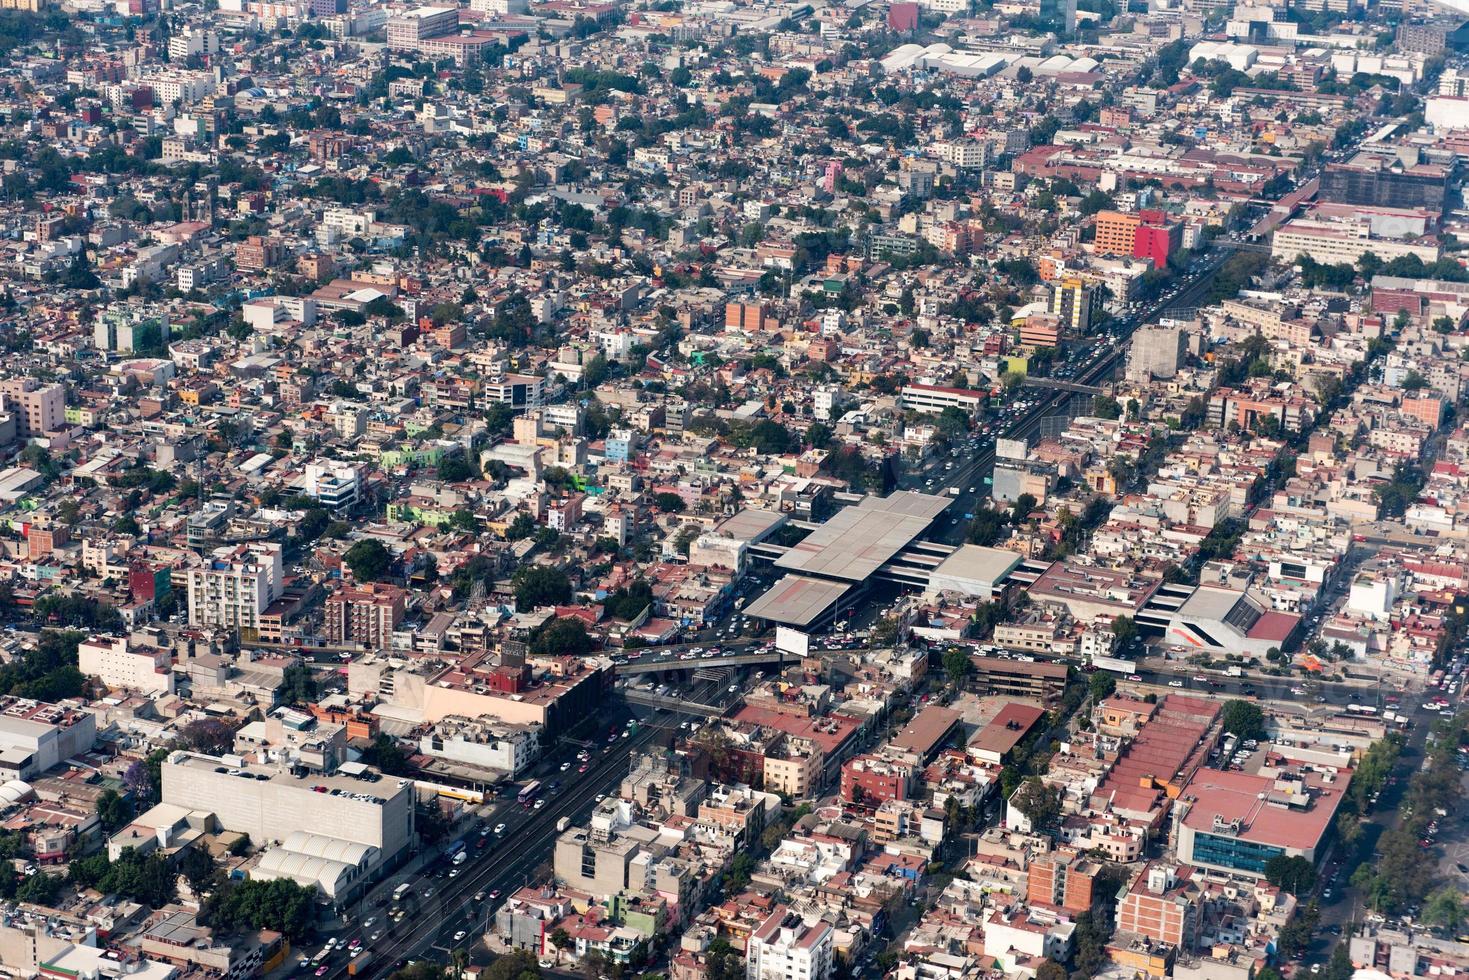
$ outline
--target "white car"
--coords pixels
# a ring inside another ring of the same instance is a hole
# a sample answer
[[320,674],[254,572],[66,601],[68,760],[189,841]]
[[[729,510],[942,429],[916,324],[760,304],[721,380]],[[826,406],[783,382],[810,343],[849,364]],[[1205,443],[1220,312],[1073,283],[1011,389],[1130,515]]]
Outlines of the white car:
[[1185,685],[1183,681],[1175,679],[1168,682],[1168,686],[1174,688],[1183,688]]
[[[534,804],[533,809],[538,810],[543,808],[545,804],[545,799],[537,799]],[[626,735],[624,732],[624,738]]]
[[498,835],[503,835],[506,831],[506,824],[502,823],[498,823],[494,829],[494,833]]
[[465,938],[467,934],[464,930],[460,930],[455,933],[454,938],[454,942],[460,942]]

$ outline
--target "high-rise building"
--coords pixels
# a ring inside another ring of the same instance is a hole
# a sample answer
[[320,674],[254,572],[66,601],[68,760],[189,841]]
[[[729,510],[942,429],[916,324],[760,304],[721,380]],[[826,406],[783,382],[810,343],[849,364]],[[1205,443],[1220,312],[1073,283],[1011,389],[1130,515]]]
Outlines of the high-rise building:
[[22,438],[41,435],[58,429],[64,420],[65,410],[65,388],[59,383],[45,385],[33,378],[14,378],[0,382],[0,409],[14,412],[17,420],[17,434]]
[[1192,880],[1193,868],[1185,866],[1171,867],[1159,864],[1149,864],[1138,873],[1117,897],[1117,927],[1119,931],[1146,937],[1156,942],[1187,948],[1191,947],[1196,932],[1201,895],[1198,885]]
[[1142,221],[1138,214],[1113,211],[1101,211],[1096,214],[1094,221],[1094,248],[1097,255],[1131,255],[1134,247],[1136,232]]
[[1097,305],[1097,293],[1095,287],[1077,278],[1070,278],[1053,284],[1048,312],[1059,317],[1064,328],[1071,332],[1084,334],[1088,331]]
[[283,574],[282,552],[279,543],[251,542],[214,551],[207,567],[191,569],[188,574],[188,598],[189,620],[192,625],[216,626],[237,629],[243,632],[258,631],[263,611],[281,594]]
[[1176,325],[1149,324],[1135,331],[1131,339],[1126,374],[1127,380],[1143,382],[1174,377],[1184,354],[1185,346],[1185,332]]
[[1033,905],[1039,904],[1062,909],[1077,914],[1090,910],[1094,901],[1094,885],[1102,866],[1100,862],[1075,855],[1052,853],[1031,861],[1028,869],[1027,886],[1027,901]]
[[356,643],[371,649],[379,649],[389,645],[393,631],[402,620],[406,609],[407,592],[402,588],[383,583],[369,583],[363,586],[339,589],[327,597],[324,606],[324,630],[329,641],[337,643]]

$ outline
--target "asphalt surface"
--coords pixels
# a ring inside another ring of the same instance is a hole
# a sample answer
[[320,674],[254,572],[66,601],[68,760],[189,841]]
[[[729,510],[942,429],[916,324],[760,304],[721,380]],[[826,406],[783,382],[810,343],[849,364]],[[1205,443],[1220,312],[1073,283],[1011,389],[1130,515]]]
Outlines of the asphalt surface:
[[[369,980],[386,976],[406,961],[428,959],[448,963],[457,948],[483,961],[487,953],[479,940],[495,910],[513,891],[539,879],[542,868],[549,870],[559,819],[569,816],[574,824],[584,822],[599,795],[612,793],[628,772],[631,753],[669,741],[679,722],[666,712],[652,712],[634,734],[608,744],[606,732],[614,723],[620,732],[629,713],[616,707],[601,719],[587,773],[579,774],[574,766],[565,773],[559,772],[559,760],[534,776],[545,784],[554,779],[563,784],[554,796],[542,791],[543,806],[539,809],[523,808],[512,796],[488,802],[477,811],[478,820],[463,822],[445,843],[469,836],[469,856],[454,877],[438,877],[433,872],[451,867],[441,857],[413,875],[396,875],[377,884],[359,905],[350,927],[334,931],[345,943],[359,938],[374,958],[355,976]],[[406,881],[412,884],[412,899],[404,898],[405,917],[399,924],[389,922],[393,890]],[[500,822],[506,825],[504,836],[488,835],[493,843],[480,850],[472,845],[479,836],[471,827],[481,823],[492,828]],[[341,950],[325,961],[331,980],[346,976],[350,959]],[[713,697],[720,685],[713,681],[700,683],[687,692],[691,700]],[[314,969],[293,969],[295,976],[313,976]],[[377,920],[368,928],[360,924],[367,919]],[[481,891],[487,896],[480,902],[473,897]],[[381,930],[376,942],[369,937]]]
[[[940,457],[905,475],[900,484],[904,488],[947,494],[949,487],[957,488],[953,504],[940,521],[948,520],[930,538],[950,544],[962,544],[969,525],[963,515],[973,513],[991,495],[986,479],[992,475],[995,457],[993,436],[983,435],[964,441],[955,457]],[[1156,321],[1170,310],[1198,308],[1219,267],[1234,253],[1230,247],[1217,247],[1206,256],[1200,269],[1181,278],[1181,285],[1172,297],[1160,299],[1144,310],[1109,321],[1109,344],[1093,355],[1071,363],[1077,371],[1065,381],[1095,386],[1109,380],[1126,355],[1128,337],[1142,324]],[[1021,389],[1020,398],[1035,399],[1029,408],[1000,422],[993,431],[1007,438],[1029,438],[1039,430],[1043,418],[1063,412],[1072,397],[1072,392],[1029,387]]]

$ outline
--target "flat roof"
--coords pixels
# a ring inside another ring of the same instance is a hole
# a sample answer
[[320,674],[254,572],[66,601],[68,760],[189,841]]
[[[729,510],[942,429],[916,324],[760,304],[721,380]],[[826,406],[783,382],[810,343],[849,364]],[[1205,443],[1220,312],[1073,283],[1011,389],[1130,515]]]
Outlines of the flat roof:
[[1241,772],[1202,769],[1188,784],[1182,796],[1193,801],[1184,818],[1185,825],[1200,833],[1217,834],[1215,818],[1223,822],[1239,821],[1238,837],[1244,840],[1288,849],[1307,850],[1315,848],[1326,834],[1341,802],[1341,787],[1346,786],[1350,773],[1339,773],[1337,785],[1324,785],[1318,780],[1308,780],[1315,794],[1305,809],[1274,804],[1271,791],[1275,781],[1271,777]]
[[883,498],[868,496],[858,503],[839,512],[775,562],[776,567],[855,582],[864,581],[919,535],[949,506],[950,498],[911,491],[900,491]]
[[892,747],[910,751],[926,758],[962,719],[961,712],[942,706],[930,705],[919,712],[890,742]]
[[785,524],[789,518],[787,514],[768,510],[753,508],[746,508],[718,524],[715,530],[721,535],[739,540],[757,542],[774,529]]
[[786,575],[745,609],[746,615],[793,626],[806,626],[818,619],[851,588],[851,584],[797,575]]
[[932,587],[942,590],[946,588],[969,593],[973,592],[974,587],[991,590],[1021,563],[1023,556],[1018,552],[966,543],[954,551],[929,574]]

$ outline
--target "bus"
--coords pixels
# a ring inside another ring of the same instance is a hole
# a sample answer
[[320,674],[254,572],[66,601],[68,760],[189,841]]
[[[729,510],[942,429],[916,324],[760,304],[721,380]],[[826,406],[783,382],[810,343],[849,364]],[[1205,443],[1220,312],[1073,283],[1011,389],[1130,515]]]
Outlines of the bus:
[[400,903],[406,895],[412,890],[412,884],[406,882],[397,886],[393,893],[393,900]]
[[1348,704],[1346,709],[1348,713],[1362,715],[1376,715],[1378,711],[1377,707],[1354,704]]
[[455,841],[445,849],[445,857],[452,859],[465,850],[465,843],[463,839]]
[[524,806],[528,806],[537,796],[541,788],[541,782],[538,780],[532,780],[521,789],[518,795],[518,801]]

